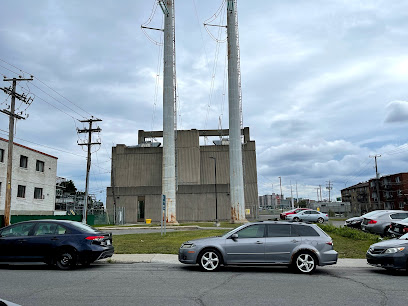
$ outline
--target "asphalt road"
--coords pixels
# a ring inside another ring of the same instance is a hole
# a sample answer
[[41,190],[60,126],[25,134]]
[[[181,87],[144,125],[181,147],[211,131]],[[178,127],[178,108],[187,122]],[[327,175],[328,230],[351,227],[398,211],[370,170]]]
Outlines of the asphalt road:
[[406,283],[407,275],[402,272],[390,272],[377,268],[367,267],[363,268],[319,267],[313,275],[301,275],[292,273],[289,269],[282,267],[226,267],[219,272],[211,273],[199,271],[198,267],[179,264],[139,264],[95,264],[89,267],[70,271],[53,270],[43,265],[26,265],[0,266],[0,298],[22,305],[62,306],[67,305],[189,305],[396,305],[407,305]]

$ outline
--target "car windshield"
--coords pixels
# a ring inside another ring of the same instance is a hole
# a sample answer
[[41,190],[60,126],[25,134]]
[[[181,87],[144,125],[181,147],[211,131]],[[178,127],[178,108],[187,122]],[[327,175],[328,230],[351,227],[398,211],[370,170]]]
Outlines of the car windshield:
[[361,216],[364,217],[369,217],[374,215],[377,214],[384,212],[385,211],[372,211],[368,213],[367,213]]
[[398,239],[403,240],[408,240],[408,233],[405,234],[398,238]]
[[408,223],[408,218],[406,218],[404,219],[397,222],[405,223]]
[[80,230],[87,233],[100,233],[100,231],[88,225],[82,223],[76,222],[71,224]]

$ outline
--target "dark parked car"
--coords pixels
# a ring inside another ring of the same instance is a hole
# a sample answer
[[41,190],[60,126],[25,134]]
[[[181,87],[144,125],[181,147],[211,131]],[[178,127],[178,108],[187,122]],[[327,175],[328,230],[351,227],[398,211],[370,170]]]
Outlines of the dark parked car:
[[93,262],[100,259],[111,257],[115,251],[112,245],[112,234],[101,232],[85,224],[73,221],[57,220],[36,220],[17,223],[0,229],[0,261],[5,262],[44,262],[51,265],[55,265],[60,269],[68,269],[72,268],[79,263],[84,265],[88,265]]
[[363,222],[364,218],[368,218],[375,215],[383,212],[387,212],[389,210],[375,210],[362,215],[362,216],[350,218],[346,220],[344,226],[350,227],[353,228],[361,229],[361,223]]
[[179,251],[179,261],[186,264],[199,264],[203,271],[217,271],[221,265],[246,265],[251,264],[262,265],[285,265],[293,267],[297,271],[303,273],[310,273],[314,271],[317,265],[322,266],[336,264],[338,256],[337,252],[333,249],[332,239],[321,229],[315,224],[269,221],[263,222],[247,223],[219,237],[213,237],[188,241],[182,244]]
[[399,237],[407,233],[408,233],[408,218],[398,221],[393,221],[390,226],[389,228],[389,232],[391,236],[395,237]]
[[371,265],[375,266],[379,266],[388,269],[408,269],[408,233],[397,239],[386,240],[378,243],[376,243],[370,246],[366,254],[367,262]]

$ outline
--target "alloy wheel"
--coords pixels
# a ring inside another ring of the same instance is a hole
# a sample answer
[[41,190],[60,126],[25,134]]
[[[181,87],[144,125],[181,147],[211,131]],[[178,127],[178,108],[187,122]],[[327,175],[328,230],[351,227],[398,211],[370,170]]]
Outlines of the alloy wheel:
[[200,261],[200,265],[204,270],[209,271],[214,271],[219,267],[220,263],[220,258],[216,251],[206,251],[201,257]]
[[299,271],[303,273],[311,273],[315,268],[315,261],[312,255],[305,253],[301,253],[303,254],[298,255],[296,259],[296,267],[298,270]]

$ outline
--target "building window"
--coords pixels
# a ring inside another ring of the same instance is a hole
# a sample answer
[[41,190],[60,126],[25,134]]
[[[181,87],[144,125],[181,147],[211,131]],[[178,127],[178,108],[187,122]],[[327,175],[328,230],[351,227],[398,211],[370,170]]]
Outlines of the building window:
[[1,192],[2,188],[1,190],[2,184],[2,182],[0,182],[0,195],[1,197]]
[[17,197],[21,198],[25,198],[25,196],[26,186],[20,185],[18,185],[18,188]]
[[23,168],[27,168],[28,162],[28,157],[26,156],[21,155],[20,158],[20,167]]
[[0,149],[0,162],[4,162],[4,149]]
[[400,178],[398,177],[396,177],[395,180],[396,183],[399,183],[400,182]]
[[43,199],[43,188],[34,188],[34,199]]
[[399,207],[400,209],[404,209],[404,202],[399,202]]
[[44,172],[44,162],[39,160],[37,160],[36,163],[36,171],[43,172]]

